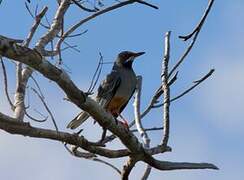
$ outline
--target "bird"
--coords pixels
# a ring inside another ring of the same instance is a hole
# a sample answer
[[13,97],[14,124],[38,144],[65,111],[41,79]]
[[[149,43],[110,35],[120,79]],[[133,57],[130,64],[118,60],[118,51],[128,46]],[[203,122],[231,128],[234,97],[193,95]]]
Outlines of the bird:
[[[134,71],[132,66],[135,59],[142,55],[146,52],[139,52],[123,51],[118,54],[111,71],[105,78],[101,83],[98,88],[96,97],[95,101],[104,108],[107,112],[111,113],[116,120],[118,116],[123,120],[123,124],[128,127],[127,121],[122,117],[121,113],[124,109],[128,103],[135,91],[137,82],[136,75]],[[78,127],[90,117],[89,113],[83,111],[75,117],[67,126],[67,128],[74,129]],[[103,140],[104,132],[102,138]]]

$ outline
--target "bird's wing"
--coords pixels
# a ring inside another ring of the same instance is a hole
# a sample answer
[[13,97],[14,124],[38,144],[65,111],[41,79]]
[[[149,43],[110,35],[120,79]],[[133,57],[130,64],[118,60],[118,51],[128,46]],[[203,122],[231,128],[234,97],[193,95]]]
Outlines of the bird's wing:
[[97,98],[98,101],[101,106],[106,107],[107,105],[111,100],[115,94],[120,84],[121,80],[121,79],[117,71],[116,70],[112,70],[112,72],[106,76],[107,77],[103,80],[98,89]]

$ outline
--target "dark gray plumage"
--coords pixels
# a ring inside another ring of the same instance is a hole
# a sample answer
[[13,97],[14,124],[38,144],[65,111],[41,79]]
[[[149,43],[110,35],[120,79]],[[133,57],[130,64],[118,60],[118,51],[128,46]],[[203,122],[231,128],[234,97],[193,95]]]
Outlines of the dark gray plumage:
[[[144,54],[144,52],[135,53],[128,51],[124,51],[119,53],[111,71],[102,82],[98,88],[98,92],[96,97],[96,101],[116,118],[123,110],[126,106],[133,94],[135,90],[136,86],[136,76],[133,70],[132,65],[135,58],[139,56]],[[76,128],[89,118],[89,114],[83,111],[70,122],[67,126],[67,128],[75,129]]]

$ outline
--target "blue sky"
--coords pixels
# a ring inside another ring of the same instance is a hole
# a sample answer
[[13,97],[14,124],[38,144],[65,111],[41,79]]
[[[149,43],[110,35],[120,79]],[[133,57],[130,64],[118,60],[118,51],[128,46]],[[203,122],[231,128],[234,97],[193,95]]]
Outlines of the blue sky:
[[[173,148],[173,152],[156,156],[163,160],[199,162],[211,162],[217,165],[220,169],[219,171],[205,170],[194,170],[165,172],[153,170],[149,178],[155,180],[163,179],[180,180],[225,180],[229,179],[242,180],[244,176],[244,145],[243,141],[244,131],[244,115],[243,111],[244,99],[244,64],[243,60],[244,54],[244,27],[243,23],[244,15],[243,7],[244,2],[240,0],[230,1],[224,0],[216,2],[200,34],[197,42],[193,50],[180,68],[178,81],[172,87],[172,96],[176,95],[190,85],[192,81],[200,78],[212,68],[216,70],[213,76],[190,94],[171,104],[171,129],[169,145]],[[97,18],[81,27],[77,32],[81,32],[88,29],[87,33],[81,37],[70,40],[69,43],[78,45],[80,53],[70,50],[63,53],[64,64],[69,67],[72,80],[83,90],[87,89],[99,58],[99,51],[103,54],[105,61],[113,61],[119,51],[125,50],[143,51],[147,53],[135,62],[134,67],[136,73],[143,76],[142,109],[146,106],[160,82],[161,61],[163,52],[164,35],[166,31],[172,30],[171,40],[172,44],[170,66],[174,64],[187,45],[176,37],[190,32],[200,18],[208,1],[198,1],[187,2],[178,0],[166,1],[151,1],[151,2],[159,6],[159,11],[137,4],[128,6]],[[66,152],[61,143],[45,140],[34,139],[13,135],[0,131],[0,170],[2,179],[45,179],[50,180],[57,179],[61,180],[70,179],[119,179],[118,175],[109,168],[95,162],[75,158]],[[10,1],[4,0],[0,7],[0,19],[1,23],[0,34],[10,37],[24,39],[27,35],[33,21],[26,11],[23,1]],[[47,100],[57,120],[60,129],[64,131],[67,124],[79,110],[73,105],[62,100],[64,96],[63,92],[53,83],[45,79],[39,74],[35,72],[35,77],[39,80]],[[159,126],[162,121],[162,109],[154,109],[145,119],[144,123],[145,127]],[[73,24],[86,15],[77,8],[73,6],[67,14],[67,25]],[[91,121],[84,125],[85,133],[91,140],[100,136],[99,127],[92,125]],[[9,74],[10,92],[13,96],[15,82],[14,65],[9,60],[6,64]],[[0,83],[0,111],[12,115],[3,93],[3,83]],[[140,162],[132,172],[131,179],[138,179],[144,167]],[[133,107],[131,102],[123,113],[129,120],[133,120]],[[150,136],[154,146],[161,140],[161,132],[152,132]],[[35,96],[30,92],[31,105],[32,109],[38,108],[40,104]],[[56,7],[53,0],[47,15],[51,19]],[[40,124],[31,122],[32,125],[44,127],[53,128],[51,122]],[[103,67],[102,76],[110,71],[112,65],[107,65]],[[32,46],[44,31],[41,27],[35,36]],[[121,167],[125,159],[113,161],[117,166]],[[36,1],[32,0],[32,4],[39,2],[39,7],[49,1]],[[113,147],[121,147],[117,141]],[[34,86],[32,81],[29,86]]]

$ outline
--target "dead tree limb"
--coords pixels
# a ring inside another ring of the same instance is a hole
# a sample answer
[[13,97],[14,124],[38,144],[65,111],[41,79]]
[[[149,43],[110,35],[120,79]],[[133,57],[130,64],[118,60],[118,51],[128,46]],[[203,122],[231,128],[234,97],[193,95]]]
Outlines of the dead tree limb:
[[190,34],[183,36],[179,36],[179,38],[184,39],[182,40],[186,41],[192,37],[195,33],[197,33],[198,30],[199,32],[201,28],[204,23],[204,22],[206,19],[211,9],[214,2],[214,0],[209,0],[207,7],[200,21],[195,28]]
[[[19,121],[23,121],[25,113],[25,104],[24,100],[25,98],[26,88],[29,78],[31,75],[33,71],[31,68],[27,67],[26,66],[23,70],[22,64],[21,62],[17,62],[16,71],[16,79],[17,79],[16,83],[15,100],[14,104],[15,108],[14,110],[15,118],[19,120]],[[44,7],[38,15],[36,16],[35,21],[32,27],[31,28],[26,40],[25,41],[23,45],[24,47],[28,47],[43,17],[46,13],[48,9],[47,7]]]
[[[125,0],[127,1],[120,2],[116,4],[99,11],[91,15],[86,18],[81,20],[76,24],[69,28],[62,36],[57,43],[56,46],[55,50],[58,51],[60,48],[61,50],[61,45],[62,43],[65,39],[67,37],[72,33],[78,28],[85,23],[99,16],[109,12],[128,5],[130,4],[137,3],[140,1],[137,0]],[[143,4],[147,5],[150,3],[145,4],[145,3]],[[142,1],[141,0],[140,3],[142,3]]]
[[[141,112],[140,114],[141,94],[142,82],[142,78],[141,76],[137,76],[137,84],[135,93],[134,108],[135,120],[137,129],[142,139],[143,143],[145,149],[149,149],[150,147],[150,139],[147,133],[142,124],[140,116]],[[149,165],[147,165],[144,173],[142,177],[142,180],[146,180],[148,177],[151,171],[151,166]]]
[[60,131],[59,132],[52,130],[33,127],[28,123],[18,122],[17,123],[15,119],[1,113],[0,114],[0,129],[12,134],[16,134],[37,138],[42,138],[49,139],[66,143],[80,147],[88,151],[105,157],[112,158],[117,158],[127,156],[130,154],[128,150],[111,150],[99,147],[94,145],[83,137],[84,136],[79,136],[76,134],[72,134]]
[[164,57],[162,63],[162,75],[161,73],[162,81],[162,89],[164,98],[163,115],[163,124],[164,126],[162,144],[163,146],[167,146],[168,141],[169,137],[170,119],[170,88],[168,84],[168,65],[170,57],[170,31],[166,33],[165,38],[165,42]]
[[4,91],[7,98],[9,104],[12,110],[14,111],[15,108],[13,103],[12,102],[12,101],[9,95],[8,86],[8,80],[6,68],[3,60],[1,56],[0,58],[1,64],[3,72]]
[[121,176],[121,179],[123,180],[127,180],[129,179],[129,175],[131,172],[131,171],[135,165],[137,161],[137,159],[130,157],[124,166],[123,169]]
[[[175,97],[171,99],[170,98],[170,102],[173,102],[179,99],[184,96],[190,92],[204,81],[207,79],[213,74],[214,70],[215,69],[211,69],[206,75],[199,80],[192,82],[195,84],[193,85],[181,93]],[[164,104],[163,102],[162,104],[158,104],[153,106],[153,108],[157,108],[163,106]]]

